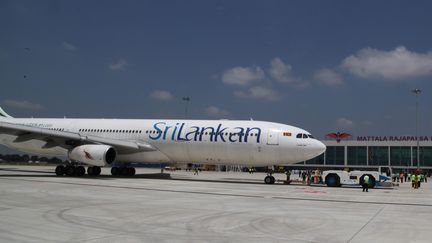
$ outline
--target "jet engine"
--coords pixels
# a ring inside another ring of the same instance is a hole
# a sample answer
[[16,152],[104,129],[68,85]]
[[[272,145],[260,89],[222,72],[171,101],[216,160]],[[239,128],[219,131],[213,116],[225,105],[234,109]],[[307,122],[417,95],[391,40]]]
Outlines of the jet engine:
[[94,166],[105,166],[111,164],[115,161],[116,155],[116,151],[113,147],[106,145],[82,145],[76,147],[69,152],[69,159],[76,161],[82,162]]

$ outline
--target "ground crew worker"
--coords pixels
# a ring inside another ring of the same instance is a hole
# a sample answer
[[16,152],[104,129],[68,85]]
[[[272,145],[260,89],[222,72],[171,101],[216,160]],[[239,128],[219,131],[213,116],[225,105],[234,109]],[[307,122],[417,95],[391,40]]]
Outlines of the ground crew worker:
[[366,174],[363,178],[363,183],[362,188],[363,186],[363,192],[366,192],[364,191],[368,192],[369,182],[369,176],[367,175]]
[[417,189],[418,189],[419,185],[419,181],[420,179],[419,175],[415,175],[414,178],[414,188]]
[[291,171],[289,170],[286,171],[287,180],[288,184],[290,181]]
[[318,169],[316,169],[314,175],[314,183],[317,184],[318,184],[320,180],[319,181],[320,175],[320,170]]
[[411,176],[412,188],[416,188],[415,187],[416,181],[415,183],[416,178],[415,174],[412,174]]
[[421,174],[418,174],[417,177],[418,177],[417,182],[417,188],[421,188],[420,187],[422,180],[423,179]]

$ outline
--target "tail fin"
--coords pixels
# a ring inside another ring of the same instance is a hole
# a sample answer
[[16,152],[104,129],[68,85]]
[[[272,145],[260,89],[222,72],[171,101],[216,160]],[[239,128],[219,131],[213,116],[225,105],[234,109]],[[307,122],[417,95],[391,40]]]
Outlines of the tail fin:
[[13,118],[9,115],[8,115],[0,106],[0,119],[3,118]]

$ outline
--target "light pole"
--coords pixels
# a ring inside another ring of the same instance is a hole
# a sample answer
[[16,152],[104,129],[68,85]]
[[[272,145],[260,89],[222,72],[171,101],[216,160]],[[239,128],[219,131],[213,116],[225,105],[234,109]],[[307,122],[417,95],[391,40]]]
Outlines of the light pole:
[[421,90],[416,88],[412,90],[412,93],[414,93],[416,97],[416,132],[417,150],[417,167],[418,169],[420,164],[419,157],[419,142],[418,131],[419,127],[418,120],[418,97],[421,92]]
[[190,101],[190,97],[183,97],[182,100],[185,101],[185,119],[187,119],[188,105],[188,104]]

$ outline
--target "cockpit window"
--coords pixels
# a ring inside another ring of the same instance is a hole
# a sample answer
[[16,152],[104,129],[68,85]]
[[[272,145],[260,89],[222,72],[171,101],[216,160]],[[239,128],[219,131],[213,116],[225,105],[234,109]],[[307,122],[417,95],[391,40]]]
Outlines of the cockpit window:
[[315,138],[310,134],[306,134],[300,133],[296,135],[296,138],[300,138],[304,139],[309,138]]

